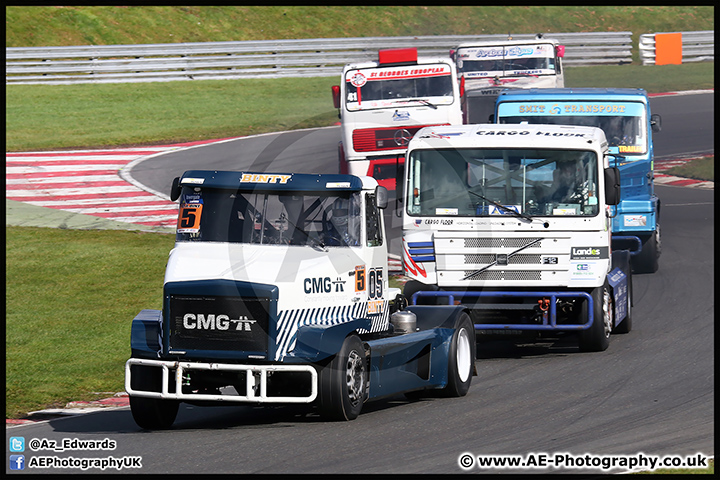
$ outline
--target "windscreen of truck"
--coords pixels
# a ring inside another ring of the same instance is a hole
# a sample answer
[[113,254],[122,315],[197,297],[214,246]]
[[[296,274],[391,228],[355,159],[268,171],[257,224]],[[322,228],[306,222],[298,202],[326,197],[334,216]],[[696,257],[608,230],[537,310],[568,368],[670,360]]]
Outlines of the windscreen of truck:
[[182,187],[176,236],[177,241],[238,243],[272,245],[351,246],[360,245],[360,194],[356,192],[335,192],[324,194],[303,192],[295,193],[260,193],[196,187]]
[[355,111],[379,108],[419,106],[428,105],[450,105],[454,101],[453,78],[450,64],[439,63],[377,68],[366,68],[347,70],[345,77],[345,105],[348,111]]
[[510,101],[499,103],[497,109],[498,124],[513,124],[525,122],[532,124],[556,124],[599,127],[604,131],[610,148],[610,153],[619,153],[631,155],[648,153],[647,122],[645,106],[639,102],[545,102],[541,101],[535,102]]
[[408,166],[407,213],[412,216],[503,216],[523,214],[533,216],[594,216],[598,214],[598,158],[596,152],[582,150],[521,149],[418,149],[411,152]]
[[467,79],[491,77],[497,76],[502,77],[557,75],[556,69],[555,50],[553,44],[524,45],[477,47],[467,47],[459,48],[456,54],[457,60],[458,74],[463,76]]

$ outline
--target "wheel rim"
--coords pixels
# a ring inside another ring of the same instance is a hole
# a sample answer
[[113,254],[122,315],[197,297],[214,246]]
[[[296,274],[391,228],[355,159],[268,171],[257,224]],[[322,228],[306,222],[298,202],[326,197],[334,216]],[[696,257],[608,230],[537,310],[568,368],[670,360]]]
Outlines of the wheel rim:
[[359,354],[354,350],[348,355],[346,373],[346,382],[348,395],[351,405],[356,406],[362,399],[364,384],[364,369],[363,360]]
[[466,329],[464,327],[458,331],[458,337],[456,353],[456,359],[458,370],[459,378],[464,384],[470,376],[471,366],[472,362],[471,355],[472,350],[468,333]]
[[603,291],[603,303],[602,308],[604,329],[604,333],[606,338],[610,336],[612,328],[611,302],[609,290],[605,289]]

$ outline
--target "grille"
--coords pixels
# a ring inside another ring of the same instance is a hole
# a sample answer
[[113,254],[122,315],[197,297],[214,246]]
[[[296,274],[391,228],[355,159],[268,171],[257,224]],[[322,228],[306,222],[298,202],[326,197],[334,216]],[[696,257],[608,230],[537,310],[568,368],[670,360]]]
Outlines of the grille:
[[[487,270],[478,274],[468,277],[467,280],[485,280],[489,281],[508,280],[530,281],[533,280],[541,280],[541,271],[526,270],[520,271],[488,270]],[[470,275],[473,271],[469,270],[464,272],[464,276]]]
[[[504,247],[511,248],[520,248],[539,239],[533,238],[464,238],[464,246],[467,248],[500,248]],[[543,241],[541,241],[527,248],[540,248]]]
[[388,150],[406,148],[409,138],[406,138],[404,144],[398,145],[395,140],[395,134],[407,130],[411,137],[420,129],[430,125],[418,125],[414,126],[408,126],[372,129],[362,129],[354,130],[352,134],[353,146],[354,150],[358,152],[362,152]]
[[270,300],[266,298],[256,298],[193,296],[171,295],[169,301],[170,332],[169,336],[170,350],[197,350],[222,351],[235,350],[267,355],[269,336],[269,308]]
[[[537,254],[516,254],[508,258],[508,264],[541,264],[541,256]],[[495,261],[495,254],[468,254],[464,256],[464,264],[489,264]]]

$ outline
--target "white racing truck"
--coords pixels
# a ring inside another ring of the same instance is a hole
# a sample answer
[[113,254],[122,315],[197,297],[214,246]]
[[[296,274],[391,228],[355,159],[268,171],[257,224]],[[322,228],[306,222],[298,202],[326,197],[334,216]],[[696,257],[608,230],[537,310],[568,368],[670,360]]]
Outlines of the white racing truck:
[[482,125],[424,128],[410,141],[406,162],[403,217],[403,265],[408,278],[404,293],[411,304],[461,304],[469,308],[479,338],[492,335],[555,336],[561,332],[578,333],[581,351],[605,351],[611,332],[628,332],[631,328],[631,274],[628,250],[611,250],[610,205],[616,205],[620,197],[618,168],[609,166],[607,141],[601,128],[552,125]]
[[564,76],[562,64],[565,48],[555,40],[538,36],[534,39],[522,40],[509,38],[503,41],[466,42],[451,50],[449,55],[456,63],[460,86],[461,103],[463,114],[463,123],[468,124],[488,123],[494,111],[495,102],[500,91],[507,88],[519,89],[532,88],[564,88]]
[[475,371],[475,336],[470,318],[462,307],[436,306],[409,307],[397,288],[389,288],[385,231],[381,210],[387,206],[387,190],[371,178],[345,175],[278,174],[190,170],[174,180],[170,198],[180,200],[176,244],[169,257],[164,281],[162,310],[142,310],[131,323],[131,357],[125,365],[125,385],[136,424],[147,429],[169,428],[174,422],[180,401],[198,405],[310,404],[328,419],[352,420],[358,416],[364,402],[401,393],[438,390],[450,396],[466,395]]
[[339,172],[372,177],[388,189],[395,189],[397,167],[403,163],[408,141],[417,131],[425,126],[462,124],[459,94],[459,86],[454,62],[450,58],[418,57],[417,48],[397,49],[383,49],[378,52],[378,61],[349,64],[344,67],[341,78],[341,84],[332,87],[334,106],[339,109],[339,117],[341,121],[341,140],[338,148]]

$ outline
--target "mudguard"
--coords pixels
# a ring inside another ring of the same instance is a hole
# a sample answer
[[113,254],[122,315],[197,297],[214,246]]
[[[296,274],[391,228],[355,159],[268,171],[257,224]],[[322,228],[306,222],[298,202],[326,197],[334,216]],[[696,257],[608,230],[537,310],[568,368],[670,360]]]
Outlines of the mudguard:
[[295,348],[282,360],[286,363],[314,363],[333,356],[339,351],[347,335],[358,330],[370,330],[371,324],[371,320],[367,318],[362,318],[334,325],[320,325],[318,324],[302,326],[298,328],[296,343]]
[[159,358],[162,350],[162,311],[149,309],[144,309],[136,315],[131,324],[131,343],[132,357],[141,358]]
[[461,306],[457,306],[450,308],[446,305],[441,306],[421,305],[410,305],[405,310],[412,312],[417,316],[417,327],[421,330],[425,330],[433,328],[454,328],[456,320],[461,313],[468,308]]

